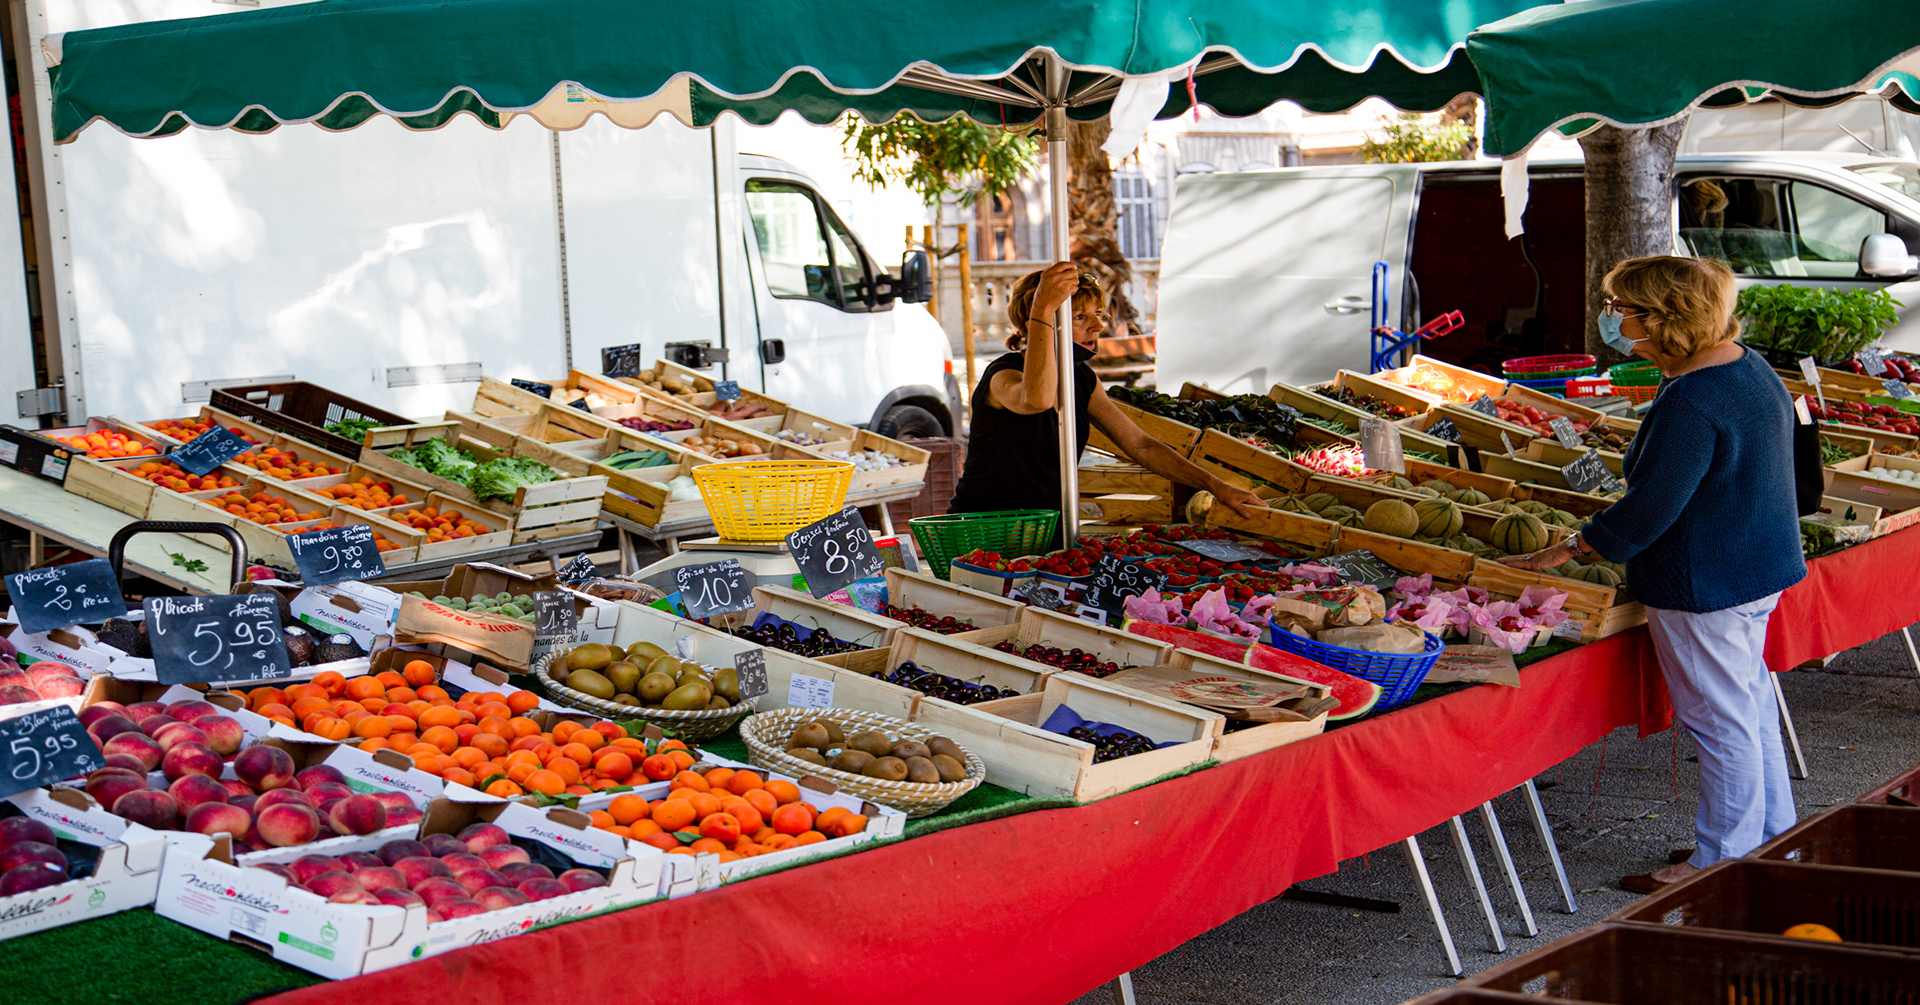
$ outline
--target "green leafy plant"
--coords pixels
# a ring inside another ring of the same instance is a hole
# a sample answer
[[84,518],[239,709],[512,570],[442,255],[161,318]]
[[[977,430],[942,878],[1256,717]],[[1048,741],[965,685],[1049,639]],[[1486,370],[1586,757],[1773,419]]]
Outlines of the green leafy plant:
[[197,559],[190,559],[179,553],[167,552],[174,566],[182,568],[189,572],[204,572],[208,567],[204,561]]
[[1379,138],[1370,135],[1361,145],[1359,151],[1363,161],[1369,163],[1407,163],[1457,160],[1471,158],[1475,143],[1475,131],[1471,124],[1463,121],[1440,122],[1416,112],[1403,112],[1398,120],[1385,125]]
[[844,119],[843,151],[852,163],[854,176],[877,188],[898,180],[933,207],[952,194],[962,206],[970,206],[980,197],[994,195],[1014,187],[1034,166],[1039,140],[1028,130],[984,126],[961,114],[942,122],[927,123],[905,113],[886,122],[873,123],[851,114]]
[[1745,342],[1768,352],[1778,360],[1810,356],[1823,363],[1847,358],[1877,341],[1897,322],[1900,304],[1885,289],[1808,287],[1786,284],[1749,287],[1739,292],[1735,313],[1745,324]]

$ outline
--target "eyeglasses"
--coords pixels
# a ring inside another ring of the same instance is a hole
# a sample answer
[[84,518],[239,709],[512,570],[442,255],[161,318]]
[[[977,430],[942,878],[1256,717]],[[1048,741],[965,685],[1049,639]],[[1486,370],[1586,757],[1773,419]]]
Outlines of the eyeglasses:
[[1643,315],[1652,313],[1648,309],[1625,303],[1615,296],[1608,296],[1603,300],[1601,312],[1624,318],[1633,315]]

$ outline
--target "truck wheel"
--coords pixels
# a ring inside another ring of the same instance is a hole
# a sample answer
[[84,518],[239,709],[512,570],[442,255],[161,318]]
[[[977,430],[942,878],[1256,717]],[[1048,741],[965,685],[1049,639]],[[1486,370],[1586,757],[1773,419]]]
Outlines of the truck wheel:
[[908,405],[898,405],[888,410],[872,430],[882,436],[898,439],[907,437],[936,438],[944,437],[947,433],[938,418],[931,412],[918,406]]

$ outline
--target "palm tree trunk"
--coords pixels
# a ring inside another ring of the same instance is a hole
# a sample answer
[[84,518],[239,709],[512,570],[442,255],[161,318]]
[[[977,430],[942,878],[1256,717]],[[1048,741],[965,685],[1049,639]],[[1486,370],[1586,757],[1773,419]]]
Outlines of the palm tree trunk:
[[1630,258],[1674,254],[1673,181],[1676,151],[1687,122],[1683,119],[1650,129],[1624,129],[1604,125],[1579,140],[1585,154],[1585,346],[1604,366],[1624,359],[1599,339],[1597,320],[1602,299],[1601,280],[1615,265]]
[[1126,285],[1133,278],[1130,264],[1123,255],[1118,242],[1118,214],[1108,156],[1101,148],[1111,131],[1105,118],[1089,122],[1073,122],[1068,147],[1070,167],[1068,193],[1070,218],[1070,252],[1073,260],[1096,275],[1109,292],[1114,335],[1121,334],[1123,324],[1130,327],[1140,315],[1126,295]]

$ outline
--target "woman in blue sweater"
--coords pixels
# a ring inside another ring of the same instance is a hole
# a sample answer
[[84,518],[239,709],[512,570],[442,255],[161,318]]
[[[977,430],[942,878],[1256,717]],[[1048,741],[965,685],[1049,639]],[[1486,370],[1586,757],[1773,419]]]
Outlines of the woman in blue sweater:
[[1779,727],[1778,709],[1762,656],[1768,619],[1782,591],[1804,578],[1793,470],[1791,399],[1780,379],[1759,355],[1738,343],[1733,273],[1717,262],[1659,255],[1622,262],[1602,280],[1608,297],[1599,324],[1606,344],[1655,363],[1666,377],[1623,461],[1628,492],[1560,545],[1504,561],[1525,569],[1547,569],[1582,555],[1626,563],[1629,589],[1647,607],[1648,623],[1677,719],[1696,739],[1701,780],[1696,850],[1666,868],[1621,880],[1629,891],[1651,892],[1724,858],[1743,856],[1796,822]]

